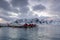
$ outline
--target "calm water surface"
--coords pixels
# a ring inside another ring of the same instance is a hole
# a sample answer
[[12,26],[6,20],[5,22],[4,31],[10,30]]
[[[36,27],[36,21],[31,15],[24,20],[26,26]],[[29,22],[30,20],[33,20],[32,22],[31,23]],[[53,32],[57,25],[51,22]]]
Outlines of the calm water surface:
[[28,29],[24,28],[16,28],[4,27],[0,28],[0,40],[60,40],[60,26],[58,25],[40,25],[34,28],[26,28]]

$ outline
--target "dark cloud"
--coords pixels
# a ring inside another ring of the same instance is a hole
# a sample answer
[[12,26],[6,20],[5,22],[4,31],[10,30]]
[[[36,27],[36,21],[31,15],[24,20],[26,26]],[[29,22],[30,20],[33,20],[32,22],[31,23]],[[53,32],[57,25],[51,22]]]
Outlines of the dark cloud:
[[28,0],[12,0],[12,2],[11,2],[14,7],[24,7],[28,5]]
[[34,11],[42,11],[46,9],[46,7],[45,6],[40,4],[41,5],[36,5],[32,7]]
[[[24,15],[28,13],[29,9],[27,6],[28,4],[28,0],[12,0],[12,2],[11,2],[13,7],[19,7],[20,11],[16,11],[18,12],[20,12],[22,16],[23,15]],[[15,11],[17,10],[13,10]]]
[[0,18],[1,18],[7,21],[11,21],[15,19],[17,18],[15,17],[16,18],[13,17],[9,17],[12,16],[12,13],[8,13],[10,12],[5,10],[0,9]]
[[41,2],[41,0],[29,0],[29,1],[37,3],[35,2]]
[[[8,16],[12,13],[7,13],[9,12],[13,12],[18,13],[19,11],[14,7],[10,7],[10,5],[7,1],[3,0],[0,0],[0,10],[2,10],[2,14]],[[1,13],[0,12],[0,14],[1,14]]]
[[[6,1],[4,0],[0,0],[0,18],[4,18],[3,19],[8,21],[16,19],[16,18],[12,16],[14,15],[10,15],[12,14],[8,12],[13,12],[19,14],[20,12],[22,16],[23,14],[26,15],[28,13],[29,9],[27,6],[28,4],[28,0],[12,0],[10,4]],[[12,7],[10,5],[11,3]],[[16,9],[19,8],[19,10]],[[10,17],[11,16],[13,17]]]
[[55,11],[60,12],[60,0],[53,0],[52,3],[51,10]]
[[50,13],[50,14],[55,15],[56,15],[60,16],[60,0],[53,0],[51,4],[52,4],[50,7],[50,11],[49,9]]
[[11,8],[10,12],[14,12],[17,13],[21,11],[16,9],[18,8]]
[[3,0],[0,0],[0,8],[4,9],[5,10],[10,10],[10,5],[8,4],[9,3]]
[[0,17],[1,15],[10,16],[10,15],[7,11],[3,10],[2,10],[0,13]]
[[42,0],[30,0],[34,2],[35,1],[40,2]]
[[21,8],[20,11],[21,14],[27,14],[29,10],[29,8],[27,7],[23,7],[25,8]]

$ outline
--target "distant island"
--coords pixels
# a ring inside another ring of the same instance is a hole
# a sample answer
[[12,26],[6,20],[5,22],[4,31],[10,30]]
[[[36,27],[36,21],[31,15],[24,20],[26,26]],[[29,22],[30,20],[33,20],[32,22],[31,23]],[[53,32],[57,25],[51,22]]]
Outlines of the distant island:
[[29,19],[25,18],[26,19],[18,19],[10,23],[0,23],[0,27],[4,27],[11,26],[9,27],[16,26],[20,26],[26,24],[51,24],[55,25],[60,24],[60,20],[56,19],[44,18],[33,18]]

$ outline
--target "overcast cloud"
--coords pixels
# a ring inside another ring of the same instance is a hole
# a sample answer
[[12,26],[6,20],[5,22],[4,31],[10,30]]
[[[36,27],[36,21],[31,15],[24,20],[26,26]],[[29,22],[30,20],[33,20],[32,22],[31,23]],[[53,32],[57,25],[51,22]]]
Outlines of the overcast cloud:
[[34,11],[37,12],[39,11],[39,16],[41,11],[42,13],[43,11],[43,15],[45,11],[47,13],[45,14],[50,14],[50,17],[52,15],[57,16],[55,15],[60,16],[60,0],[10,0],[12,1],[8,0],[0,0],[0,18],[6,20],[6,21],[10,21],[21,18],[26,18],[39,17],[38,14],[35,14]]

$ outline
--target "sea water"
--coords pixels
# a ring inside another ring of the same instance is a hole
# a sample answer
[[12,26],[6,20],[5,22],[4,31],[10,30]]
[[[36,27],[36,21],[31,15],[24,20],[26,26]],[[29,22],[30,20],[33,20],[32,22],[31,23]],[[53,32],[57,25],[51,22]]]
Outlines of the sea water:
[[60,40],[60,25],[39,25],[39,26],[32,28],[17,28],[5,27],[0,28],[0,40]]

